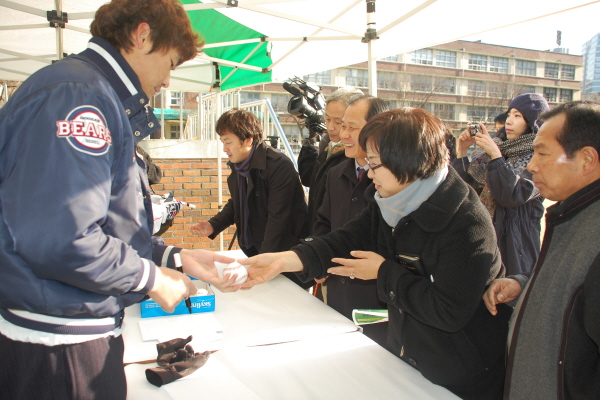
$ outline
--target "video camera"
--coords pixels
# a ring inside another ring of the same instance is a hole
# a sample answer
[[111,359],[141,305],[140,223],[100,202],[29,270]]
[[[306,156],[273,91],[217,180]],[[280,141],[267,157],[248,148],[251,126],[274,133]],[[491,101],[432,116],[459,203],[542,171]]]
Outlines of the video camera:
[[288,112],[293,116],[305,119],[304,124],[309,132],[309,137],[321,136],[326,130],[325,117],[325,99],[319,86],[311,83],[308,83],[298,77],[294,77],[283,83],[283,88],[293,95],[288,104]]

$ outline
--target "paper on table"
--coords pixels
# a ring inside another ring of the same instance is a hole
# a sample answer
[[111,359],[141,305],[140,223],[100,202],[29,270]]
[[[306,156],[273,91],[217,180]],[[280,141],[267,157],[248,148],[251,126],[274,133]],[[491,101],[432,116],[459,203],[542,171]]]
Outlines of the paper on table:
[[169,395],[174,399],[190,399],[194,398],[209,399],[229,399],[262,400],[259,396],[239,380],[213,354],[204,366],[192,374],[185,378],[176,381],[170,384],[162,386]]
[[222,327],[215,317],[213,313],[201,313],[203,314],[182,315],[141,319],[139,325],[143,341],[157,340],[161,342],[179,337],[184,338],[190,335],[194,336],[192,344],[195,343],[210,342],[222,339],[223,331]]

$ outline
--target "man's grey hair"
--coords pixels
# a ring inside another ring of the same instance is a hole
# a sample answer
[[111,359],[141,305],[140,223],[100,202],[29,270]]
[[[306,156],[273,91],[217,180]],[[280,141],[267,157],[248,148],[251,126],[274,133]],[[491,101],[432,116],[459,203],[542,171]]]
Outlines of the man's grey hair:
[[341,103],[347,107],[351,101],[364,96],[364,94],[361,90],[350,86],[340,88],[326,97],[326,105],[332,102],[337,102]]

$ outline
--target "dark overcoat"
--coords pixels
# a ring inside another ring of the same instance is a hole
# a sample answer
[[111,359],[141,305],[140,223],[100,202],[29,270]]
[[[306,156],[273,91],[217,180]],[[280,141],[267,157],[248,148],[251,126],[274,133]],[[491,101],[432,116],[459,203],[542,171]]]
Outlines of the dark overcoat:
[[[302,280],[324,276],[328,268],[335,265],[330,260],[335,257],[351,258],[350,250],[374,251],[385,258],[378,271],[377,284],[379,298],[388,305],[389,321],[387,349],[417,369],[429,380],[445,387],[464,399],[496,399],[501,397],[504,377],[504,360],[510,308],[504,304],[499,310],[499,316],[491,316],[481,298],[492,279],[502,276],[502,268],[490,217],[474,190],[467,185],[453,169],[449,168],[447,177],[430,197],[416,210],[400,220],[394,229],[387,224],[373,199],[375,189],[371,185],[365,194],[371,201],[368,207],[353,221],[323,237],[309,237],[300,245],[293,248],[302,260],[305,270],[298,275]],[[410,269],[411,263],[423,270],[419,274]]]
[[[285,155],[262,142],[257,147],[253,154],[250,167],[251,171],[248,178],[247,195],[249,214],[248,222],[254,246],[260,253],[286,251],[298,243],[300,239],[307,235],[307,207],[303,190],[292,161]],[[208,221],[212,226],[214,231],[208,238],[214,239],[222,231],[234,223],[239,229],[240,225],[240,209],[238,183],[238,174],[232,164],[228,163],[232,171],[227,181],[231,197],[221,211]]]
[[[313,235],[322,236],[344,225],[356,217],[368,204],[365,194],[365,190],[373,181],[365,174],[359,183],[356,171],[356,163],[354,159],[347,159],[329,170],[326,179],[326,188],[322,204],[317,213],[317,220],[314,226]],[[362,280],[330,275],[327,281],[327,304],[334,309],[348,318],[352,320],[352,310],[357,309],[384,309],[388,306],[378,298],[376,280]],[[363,333],[381,345],[385,345],[387,334],[387,323],[378,323],[363,326]]]

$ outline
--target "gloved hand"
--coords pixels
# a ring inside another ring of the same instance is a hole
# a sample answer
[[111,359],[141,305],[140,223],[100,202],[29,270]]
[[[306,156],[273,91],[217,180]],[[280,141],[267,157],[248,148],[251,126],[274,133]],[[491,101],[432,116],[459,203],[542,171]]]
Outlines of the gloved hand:
[[203,353],[194,353],[193,348],[188,344],[191,340],[191,335],[186,339],[174,339],[167,342],[159,343],[157,347],[159,353],[157,361],[161,367],[155,368],[150,368],[145,371],[147,380],[152,384],[158,387],[172,382],[183,377],[190,375],[205,364],[211,353],[207,351]]

